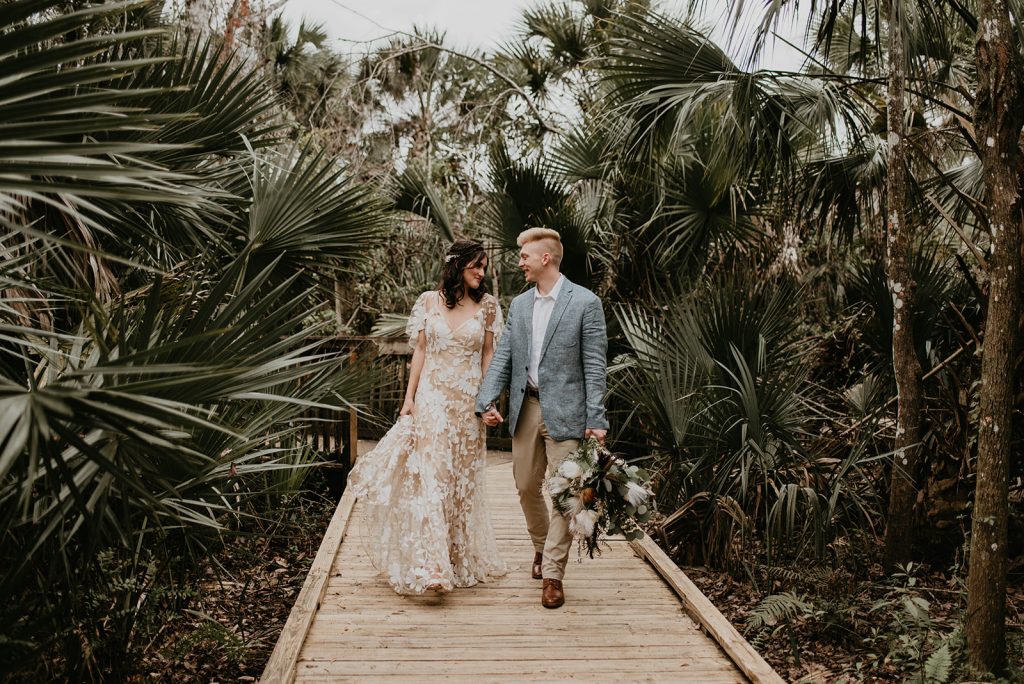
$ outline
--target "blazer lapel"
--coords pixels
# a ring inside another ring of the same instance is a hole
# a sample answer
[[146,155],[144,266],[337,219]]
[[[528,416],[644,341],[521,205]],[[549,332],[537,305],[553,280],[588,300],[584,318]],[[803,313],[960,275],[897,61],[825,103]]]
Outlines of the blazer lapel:
[[528,299],[527,309],[526,314],[523,318],[523,324],[526,330],[526,339],[527,343],[526,348],[529,356],[529,352],[532,348],[533,324],[533,313],[536,300],[536,288],[534,287],[531,292],[531,295]]
[[574,284],[566,278],[562,284],[562,288],[557,299],[546,329],[541,352],[540,358],[543,359],[555,330],[571,299],[574,289]]

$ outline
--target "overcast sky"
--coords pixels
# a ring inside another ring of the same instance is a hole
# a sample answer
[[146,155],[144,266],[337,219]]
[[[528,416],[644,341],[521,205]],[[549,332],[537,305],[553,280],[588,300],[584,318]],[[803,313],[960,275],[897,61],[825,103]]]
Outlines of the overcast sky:
[[[448,41],[453,47],[492,50],[503,41],[513,36],[524,9],[539,4],[539,0],[287,0],[284,10],[286,15],[296,23],[302,18],[323,24],[332,38],[336,40],[335,47],[339,52],[365,52],[366,43],[382,38],[394,31],[409,31],[415,25],[446,31]],[[795,70],[801,62],[799,52],[777,41],[762,60],[761,67]],[[704,0],[703,22],[714,29],[712,35],[724,47],[726,37],[725,0]],[[659,6],[668,13],[682,14],[687,2],[683,0],[663,0]],[[792,42],[802,45],[801,31],[795,29],[783,32],[779,32]],[[729,52],[735,57],[743,48],[734,46]]]

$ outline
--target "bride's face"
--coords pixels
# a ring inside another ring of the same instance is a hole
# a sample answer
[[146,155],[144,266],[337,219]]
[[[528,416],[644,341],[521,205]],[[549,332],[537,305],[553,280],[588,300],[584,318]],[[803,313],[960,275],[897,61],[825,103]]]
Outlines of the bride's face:
[[485,277],[488,264],[488,258],[485,254],[481,256],[464,268],[462,274],[463,280],[467,290],[473,290],[479,288]]

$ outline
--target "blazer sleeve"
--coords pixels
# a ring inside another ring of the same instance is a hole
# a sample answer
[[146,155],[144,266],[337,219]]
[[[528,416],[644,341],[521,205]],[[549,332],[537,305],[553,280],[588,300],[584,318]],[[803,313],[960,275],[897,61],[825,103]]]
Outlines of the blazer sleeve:
[[486,375],[481,384],[476,400],[475,412],[478,416],[486,411],[489,404],[496,402],[501,393],[507,388],[511,377],[511,347],[512,335],[509,334],[516,319],[515,314],[515,301],[509,308],[508,320],[502,334],[495,336],[498,340],[497,345]]
[[603,399],[606,393],[607,356],[607,337],[605,317],[600,299],[595,297],[588,303],[583,315],[581,337],[581,350],[586,396],[586,428],[607,430],[609,425]]

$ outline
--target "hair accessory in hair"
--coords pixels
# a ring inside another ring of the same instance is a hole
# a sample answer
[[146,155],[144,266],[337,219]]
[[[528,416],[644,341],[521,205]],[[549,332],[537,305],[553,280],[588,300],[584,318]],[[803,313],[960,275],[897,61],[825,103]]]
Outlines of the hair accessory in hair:
[[447,263],[457,258],[457,254],[450,254],[445,257],[445,262]]

